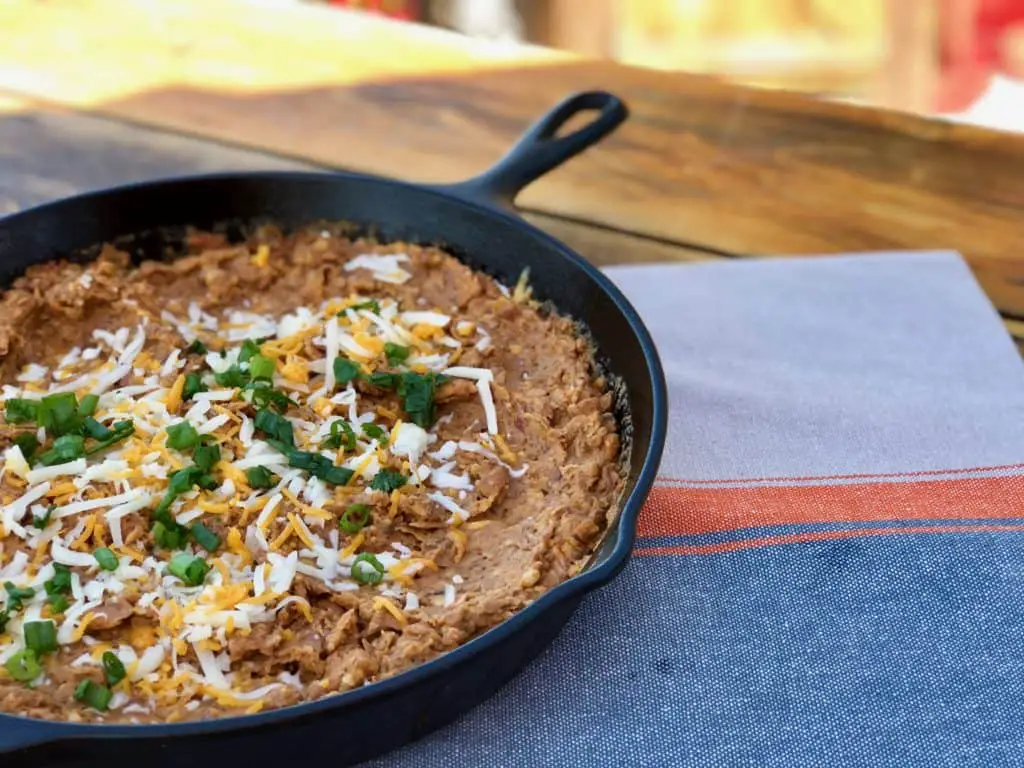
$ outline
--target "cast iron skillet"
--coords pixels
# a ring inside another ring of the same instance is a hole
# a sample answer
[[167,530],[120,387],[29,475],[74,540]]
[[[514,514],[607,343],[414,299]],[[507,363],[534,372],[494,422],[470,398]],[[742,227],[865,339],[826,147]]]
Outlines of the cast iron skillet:
[[[366,225],[383,238],[441,244],[465,261],[511,285],[527,266],[536,296],[584,324],[597,344],[601,364],[621,383],[620,422],[629,436],[628,481],[619,515],[587,569],[553,589],[517,615],[460,648],[402,674],[350,692],[275,711],[202,722],[144,725],[90,725],[50,722],[0,714],[0,760],[5,765],[183,765],[195,759],[210,765],[302,762],[342,766],[394,748],[445,724],[491,695],[552,641],[586,593],[608,582],[622,569],[633,545],[637,515],[657,471],[666,431],[667,398],[662,369],[650,336],[632,306],[612,283],[578,254],[522,220],[512,211],[512,199],[521,188],[608,134],[628,116],[625,105],[613,95],[589,91],[570,97],[533,125],[503,159],[480,176],[456,185],[428,187],[348,173],[269,172],[224,174],[145,183],[76,196],[10,216],[0,222],[0,285],[6,285],[30,265],[62,256],[88,255],[87,247],[127,236],[140,258],[159,255],[190,225],[211,229],[224,222],[271,220],[288,227],[320,219],[342,219]],[[562,137],[555,133],[577,113],[598,111],[590,123]]]

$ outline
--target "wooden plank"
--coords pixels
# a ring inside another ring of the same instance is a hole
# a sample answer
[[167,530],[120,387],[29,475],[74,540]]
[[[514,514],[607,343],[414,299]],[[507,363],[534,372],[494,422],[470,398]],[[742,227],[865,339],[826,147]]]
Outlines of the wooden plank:
[[[0,213],[7,213],[79,192],[166,176],[232,170],[325,170],[320,166],[96,116],[40,106],[26,99],[0,99]],[[691,261],[718,258],[715,254],[527,210],[523,217],[601,266],[627,261],[644,262]]]
[[179,88],[141,94],[103,105],[110,113],[285,153],[316,162],[418,180],[450,181],[477,173],[498,157],[529,120],[566,92],[602,85],[622,94],[633,106],[633,120],[603,145],[530,187],[520,198],[523,205],[536,210],[671,241],[740,254],[805,253],[916,248],[950,248],[962,251],[1001,310],[1024,316],[1024,263],[1016,251],[1024,230],[1024,138],[897,114],[815,102],[788,94],[740,90],[697,78],[672,78],[596,63],[478,73],[472,77],[433,77],[294,92],[238,96]]
[[[171,4],[136,4],[121,0],[52,0],[44,4],[13,0],[0,13],[6,43],[0,51],[0,83],[41,97],[130,119],[275,151],[308,161],[418,180],[449,181],[476,174],[497,158],[530,119],[569,91],[600,86],[620,93],[632,106],[633,118],[610,140],[527,189],[519,201],[531,210],[659,241],[742,255],[949,247],[965,253],[990,296],[1007,315],[1024,317],[1024,260],[1017,251],[1024,229],[1024,138],[895,113],[812,100],[788,93],[745,89],[703,78],[638,70],[613,64],[550,56],[532,49],[486,46],[453,36],[327,10],[225,0],[184,0]],[[72,47],[77,55],[57,58],[51,52]]]
[[87,114],[42,107],[28,100],[0,97],[0,215],[84,191],[169,176],[233,170],[311,170],[317,167],[297,161]]
[[[159,176],[225,170],[298,169],[317,170],[317,166],[90,115],[43,108],[24,99],[0,99],[0,213],[12,212],[21,208],[95,188],[140,181]],[[600,266],[623,263],[690,262],[721,258],[719,254],[527,210],[523,218],[557,238]],[[1024,321],[1007,319],[1008,328],[1024,352]]]
[[724,257],[719,254],[671,242],[657,240],[618,230],[603,228],[538,212],[524,211],[523,216],[530,223],[560,240],[598,266],[606,266],[625,263],[652,263],[705,261]]

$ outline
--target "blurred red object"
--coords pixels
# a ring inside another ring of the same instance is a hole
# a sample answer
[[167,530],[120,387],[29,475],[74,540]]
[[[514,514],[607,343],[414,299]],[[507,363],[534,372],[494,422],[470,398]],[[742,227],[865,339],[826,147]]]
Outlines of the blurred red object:
[[330,5],[371,12],[397,19],[406,20],[416,20],[420,18],[418,0],[328,0]]
[[994,73],[1002,72],[1015,77],[1024,77],[1024,52],[1018,50],[1024,40],[1024,0],[943,0],[940,24],[941,34],[940,57],[942,71],[936,108],[940,112],[959,112],[971,105],[986,89]]

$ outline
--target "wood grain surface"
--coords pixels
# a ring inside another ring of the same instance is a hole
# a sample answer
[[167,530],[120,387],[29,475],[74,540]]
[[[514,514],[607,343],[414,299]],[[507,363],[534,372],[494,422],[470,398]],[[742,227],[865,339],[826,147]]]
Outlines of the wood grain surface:
[[[610,89],[628,101],[633,116],[612,138],[528,188],[518,201],[535,221],[599,263],[778,254],[812,254],[864,250],[947,248],[961,251],[1004,316],[1024,319],[1024,257],[1018,249],[1024,230],[1024,137],[778,92],[746,89],[699,77],[640,70],[541,51],[490,46],[439,32],[358,17],[336,11],[230,0],[130,3],[125,0],[11,0],[0,11],[6,41],[0,48],[0,89],[52,103],[264,150],[304,163],[353,169],[415,180],[448,181],[475,175],[496,159],[530,120],[569,92],[590,88]],[[73,60],[51,54],[62,46],[76,51]]]

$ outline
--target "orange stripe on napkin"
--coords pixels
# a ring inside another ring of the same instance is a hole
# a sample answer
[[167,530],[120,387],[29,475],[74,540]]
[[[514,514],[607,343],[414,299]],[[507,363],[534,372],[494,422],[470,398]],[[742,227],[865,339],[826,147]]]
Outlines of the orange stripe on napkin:
[[893,482],[880,481],[839,485],[764,486],[732,488],[654,487],[639,518],[638,534],[642,537],[695,535],[766,526],[793,524],[884,521],[889,520],[998,519],[1024,517],[1024,476],[1003,476]]

